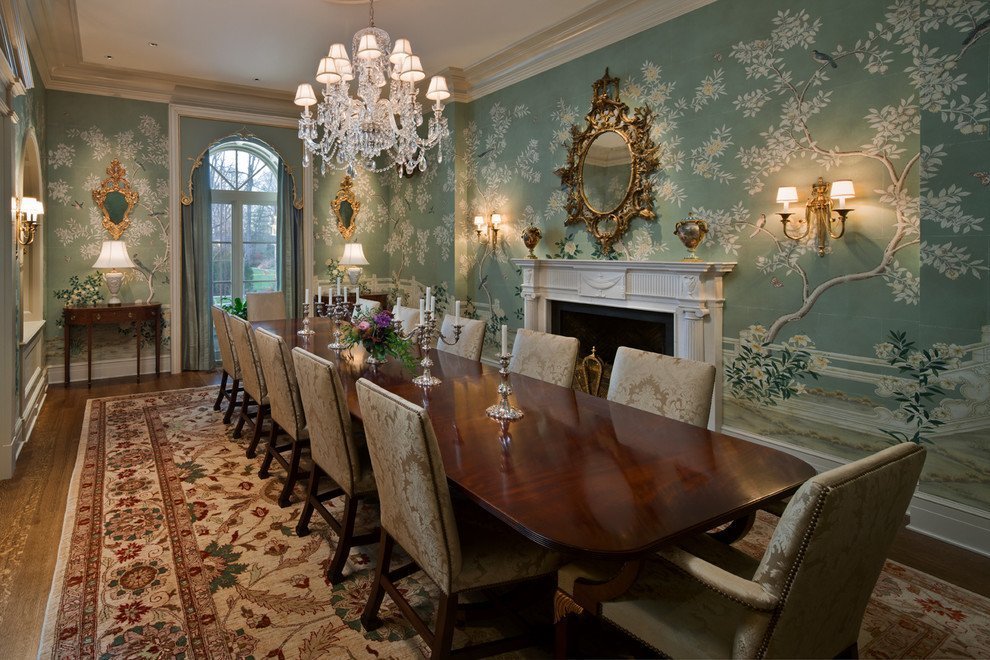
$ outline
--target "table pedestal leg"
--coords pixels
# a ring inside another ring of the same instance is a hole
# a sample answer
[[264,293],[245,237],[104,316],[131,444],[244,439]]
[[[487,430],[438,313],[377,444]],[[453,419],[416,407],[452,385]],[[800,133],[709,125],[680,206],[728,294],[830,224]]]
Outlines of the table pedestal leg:
[[92,358],[92,323],[87,324],[87,387],[91,387]]

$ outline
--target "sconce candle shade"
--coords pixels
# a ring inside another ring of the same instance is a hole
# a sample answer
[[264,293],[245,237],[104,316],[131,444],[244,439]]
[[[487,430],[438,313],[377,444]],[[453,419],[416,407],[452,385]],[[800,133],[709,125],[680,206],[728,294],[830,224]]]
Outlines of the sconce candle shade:
[[839,200],[839,208],[844,208],[846,201],[846,199],[855,197],[855,193],[853,183],[851,180],[839,180],[832,183],[831,188],[830,197]]
[[33,243],[38,225],[38,216],[44,214],[44,208],[42,202],[31,196],[12,200],[12,210],[16,218],[17,242],[24,247]]
[[788,212],[790,203],[798,201],[798,197],[797,188],[792,186],[785,187],[779,187],[777,193],[776,202],[784,204],[784,210]]

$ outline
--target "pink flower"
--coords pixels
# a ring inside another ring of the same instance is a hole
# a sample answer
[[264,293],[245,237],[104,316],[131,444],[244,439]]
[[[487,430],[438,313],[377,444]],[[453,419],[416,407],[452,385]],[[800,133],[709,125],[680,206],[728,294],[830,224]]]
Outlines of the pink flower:
[[357,328],[361,331],[367,331],[371,327],[369,322],[367,321],[362,321],[358,323]]

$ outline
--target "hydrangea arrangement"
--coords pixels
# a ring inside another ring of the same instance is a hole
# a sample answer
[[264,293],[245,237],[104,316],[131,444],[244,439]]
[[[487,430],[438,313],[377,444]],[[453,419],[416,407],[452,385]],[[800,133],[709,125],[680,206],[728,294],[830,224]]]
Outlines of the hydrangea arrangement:
[[92,273],[80,281],[79,275],[72,275],[69,279],[69,286],[64,289],[54,291],[55,298],[63,302],[67,306],[92,305],[103,301],[103,280],[99,273]]
[[401,337],[393,326],[393,314],[388,310],[374,312],[357,312],[349,323],[343,325],[342,333],[346,341],[352,344],[360,344],[376,362],[385,362],[388,356],[392,356],[400,360],[406,366],[414,370],[416,364],[411,348],[411,342]]

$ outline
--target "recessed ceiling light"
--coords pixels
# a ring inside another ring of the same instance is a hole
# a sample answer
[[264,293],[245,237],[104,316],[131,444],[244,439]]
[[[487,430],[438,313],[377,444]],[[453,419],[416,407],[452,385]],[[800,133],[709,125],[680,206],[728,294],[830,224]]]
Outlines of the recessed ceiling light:
[[260,81],[260,78],[259,77],[255,77],[254,80],[255,81]]
[[159,44],[156,42],[149,42],[149,44],[148,45],[152,47],[158,47]]
[[105,55],[105,58],[108,60],[112,60],[113,58],[113,56],[108,54],[109,55]]

